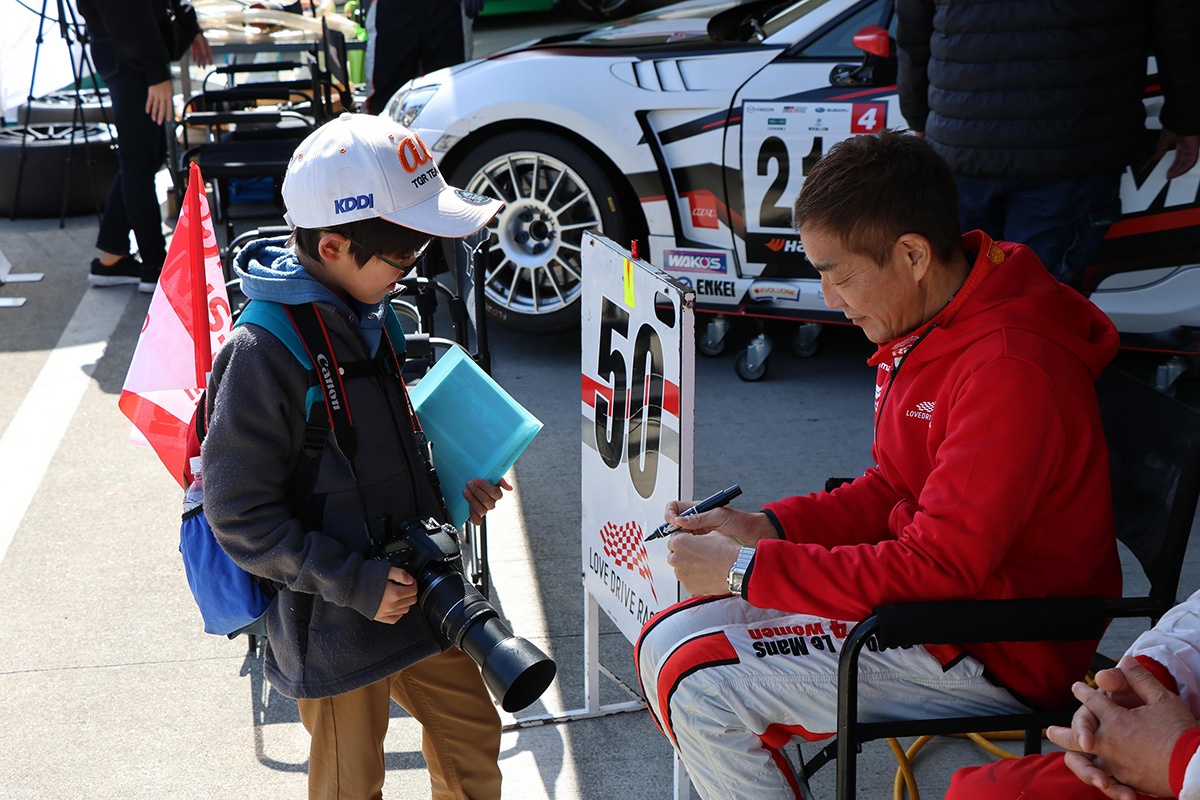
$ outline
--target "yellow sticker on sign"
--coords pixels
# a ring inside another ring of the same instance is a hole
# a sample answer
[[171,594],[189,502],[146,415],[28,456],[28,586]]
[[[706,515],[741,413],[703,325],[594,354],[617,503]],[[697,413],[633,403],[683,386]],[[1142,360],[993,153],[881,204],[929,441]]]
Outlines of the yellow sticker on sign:
[[624,298],[625,304],[632,309],[635,307],[635,301],[633,279],[633,263],[628,259],[623,259]]

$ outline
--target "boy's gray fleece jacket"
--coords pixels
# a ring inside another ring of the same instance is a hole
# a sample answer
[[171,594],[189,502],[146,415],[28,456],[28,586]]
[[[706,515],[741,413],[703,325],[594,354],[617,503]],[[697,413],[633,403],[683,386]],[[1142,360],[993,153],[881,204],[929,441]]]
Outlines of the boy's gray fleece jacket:
[[[273,686],[288,697],[313,698],[342,694],[379,680],[442,650],[415,607],[393,625],[372,621],[383,595],[390,564],[369,558],[369,539],[363,519],[387,517],[395,521],[443,517],[441,498],[423,466],[400,382],[386,373],[347,379],[344,388],[358,442],[354,466],[358,484],[330,433],[313,494],[314,507],[324,506],[320,530],[309,530],[285,502],[305,432],[305,396],[310,382],[305,370],[284,344],[263,329],[249,323],[237,328],[217,354],[208,387],[209,424],[202,450],[206,516],[220,544],[243,569],[284,586],[269,607],[264,672]],[[340,365],[369,359],[379,344],[383,307],[352,309],[306,273],[281,239],[256,241],[240,253],[235,265],[247,297],[292,304],[316,301]]]

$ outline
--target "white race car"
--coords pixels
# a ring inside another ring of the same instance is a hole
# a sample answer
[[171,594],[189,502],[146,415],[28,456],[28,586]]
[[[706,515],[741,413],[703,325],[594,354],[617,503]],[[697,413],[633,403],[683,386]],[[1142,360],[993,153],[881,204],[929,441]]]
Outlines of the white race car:
[[[832,143],[855,134],[905,127],[896,96],[893,3],[889,0],[825,0],[726,2],[691,0],[590,30],[551,37],[415,79],[392,98],[385,112],[420,134],[453,184],[503,199],[507,205],[492,226],[492,255],[486,278],[487,308],[503,324],[530,331],[556,331],[578,324],[582,232],[591,228],[620,243],[641,242],[641,256],[695,287],[700,312],[812,322],[845,322],[843,316],[824,307],[816,272],[808,265],[791,224],[791,206],[810,167]],[[1157,252],[1162,267],[1184,263],[1200,231],[1196,192],[1200,168],[1166,185],[1170,156],[1126,177],[1122,192],[1125,213],[1088,275],[1093,286],[1147,252]],[[1146,101],[1152,120],[1158,109],[1157,87],[1151,85]],[[1125,273],[1119,291],[1143,286]],[[1144,321],[1140,330],[1162,330],[1180,322],[1170,325]],[[800,337],[798,351],[815,345],[815,338]],[[700,345],[720,346],[711,335]]]

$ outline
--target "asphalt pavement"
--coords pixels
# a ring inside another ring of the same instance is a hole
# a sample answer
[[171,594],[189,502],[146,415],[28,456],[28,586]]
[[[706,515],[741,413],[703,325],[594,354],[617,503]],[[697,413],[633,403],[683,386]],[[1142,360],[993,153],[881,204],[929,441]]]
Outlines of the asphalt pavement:
[[[261,658],[242,639],[230,641],[203,633],[177,550],[181,490],[149,449],[133,445],[117,400],[150,299],[129,287],[88,289],[86,277],[98,220],[89,216],[57,220],[0,220],[0,274],[41,272],[43,281],[0,285],[0,298],[25,297],[24,306],[0,309],[0,698],[0,798],[18,800],[61,798],[258,798],[305,797],[307,738],[292,702],[263,681]],[[529,336],[490,327],[494,375],[507,390],[546,424],[509,476],[516,489],[490,517],[489,554],[497,605],[514,629],[556,658],[560,675],[543,698],[517,717],[560,716],[583,706],[584,638],[580,543],[579,336]],[[873,371],[864,362],[872,349],[855,329],[826,330],[817,356],[801,360],[788,353],[782,334],[767,381],[746,384],[736,377],[730,356],[697,363],[695,487],[703,494],[739,481],[746,493],[734,505],[748,510],[782,496],[816,490],[832,475],[856,475],[869,465]],[[507,729],[500,752],[506,799],[670,798],[673,790],[672,752],[645,711]],[[396,708],[386,742],[386,798],[429,797],[417,723]],[[923,797],[942,796],[954,768],[991,759],[966,740],[938,739],[918,757],[917,774]],[[600,660],[614,677],[601,680],[603,703],[627,702],[635,682],[630,643],[606,620],[601,620]],[[890,797],[895,765],[886,744],[871,743],[860,762],[860,798]],[[1102,649],[1117,655],[1137,632],[1137,623],[1113,626]],[[1185,569],[1181,592],[1187,595],[1200,581],[1195,547]],[[832,797],[832,765],[812,783],[818,797]],[[1132,559],[1125,557],[1128,587],[1145,585]]]

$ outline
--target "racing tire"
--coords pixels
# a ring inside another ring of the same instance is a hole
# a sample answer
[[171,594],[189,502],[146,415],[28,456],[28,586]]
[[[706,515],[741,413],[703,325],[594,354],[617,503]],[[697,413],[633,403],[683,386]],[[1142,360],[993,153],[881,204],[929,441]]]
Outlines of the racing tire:
[[[64,191],[66,198],[65,214],[69,216],[94,213],[102,209],[109,188],[118,170],[114,127],[102,124],[72,125],[68,123],[40,123],[27,126],[14,126],[0,129],[0,215],[28,218],[58,217],[63,211]],[[15,196],[19,173],[21,177],[20,196]],[[21,165],[24,140],[24,166]]]
[[[612,180],[588,153],[570,141],[546,132],[517,131],[502,134],[474,146],[467,158],[452,171],[451,184],[475,193],[502,199],[506,205],[489,226],[490,250],[484,284],[487,315],[505,327],[529,333],[554,333],[578,327],[580,316],[579,304],[582,286],[582,236],[587,229],[623,244],[631,231],[619,208],[619,196]],[[455,241],[444,242],[446,264],[455,265]],[[467,309],[474,309],[473,285],[465,290]]]
[[636,10],[637,0],[570,0],[568,4],[570,8],[587,19],[598,21],[604,21],[630,15]]
[[[20,107],[15,114],[18,123],[25,124],[27,109],[29,113],[29,124],[54,122],[67,123],[74,121],[76,113],[76,96],[74,91],[63,90],[48,94]],[[79,93],[80,107],[83,122],[111,123],[113,118],[107,90],[81,89]]]

